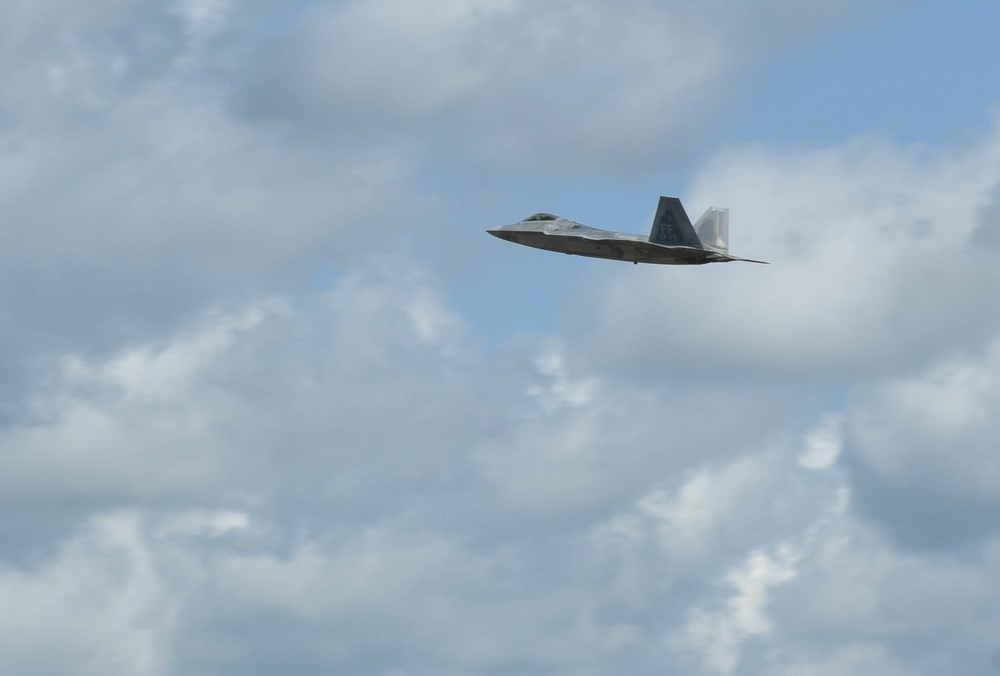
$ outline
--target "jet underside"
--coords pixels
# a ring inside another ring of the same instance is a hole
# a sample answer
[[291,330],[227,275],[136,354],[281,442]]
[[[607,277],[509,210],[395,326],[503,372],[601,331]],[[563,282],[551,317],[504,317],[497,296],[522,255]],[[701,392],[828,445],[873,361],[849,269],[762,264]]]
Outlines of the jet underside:
[[649,242],[637,236],[633,238],[623,234],[610,233],[606,236],[536,232],[496,232],[491,233],[503,239],[536,248],[573,255],[619,260],[638,263],[689,265],[720,261],[728,258],[712,252],[691,247],[661,245]]

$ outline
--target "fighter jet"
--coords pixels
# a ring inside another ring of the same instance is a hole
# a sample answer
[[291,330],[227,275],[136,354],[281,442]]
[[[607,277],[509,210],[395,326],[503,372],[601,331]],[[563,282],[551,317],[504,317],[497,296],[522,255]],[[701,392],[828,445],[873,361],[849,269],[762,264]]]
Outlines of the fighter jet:
[[693,227],[678,197],[661,196],[648,239],[640,235],[608,231],[590,227],[549,213],[537,213],[518,223],[487,229],[489,233],[501,239],[529,246],[568,254],[644,263],[678,265],[697,265],[715,262],[742,261],[767,264],[763,261],[730,256],[728,252],[728,209],[709,208]]

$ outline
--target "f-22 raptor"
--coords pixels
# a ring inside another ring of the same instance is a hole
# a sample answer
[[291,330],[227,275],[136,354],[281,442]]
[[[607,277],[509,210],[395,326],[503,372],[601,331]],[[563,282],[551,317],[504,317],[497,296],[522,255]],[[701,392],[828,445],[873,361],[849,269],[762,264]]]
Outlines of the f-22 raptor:
[[537,213],[518,223],[487,229],[489,233],[501,239],[533,247],[567,254],[643,263],[677,265],[697,265],[716,262],[742,261],[767,264],[763,261],[730,256],[728,252],[728,209],[709,208],[693,227],[678,197],[661,196],[648,239],[640,235],[608,231],[590,227],[549,213]]

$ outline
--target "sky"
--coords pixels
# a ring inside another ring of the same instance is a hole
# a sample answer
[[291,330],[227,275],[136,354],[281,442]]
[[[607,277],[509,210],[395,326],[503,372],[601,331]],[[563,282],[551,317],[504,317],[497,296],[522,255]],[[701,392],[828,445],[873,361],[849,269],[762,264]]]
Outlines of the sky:
[[[722,676],[1000,674],[1000,322],[1000,114],[998,4],[990,0],[706,0],[310,0],[6,0],[0,6],[0,542],[0,672],[21,674],[471,676],[689,673]],[[542,210],[607,229],[647,233],[659,195],[679,195],[694,219],[710,206],[730,208],[731,251],[772,265],[634,266],[515,247],[483,232]]]

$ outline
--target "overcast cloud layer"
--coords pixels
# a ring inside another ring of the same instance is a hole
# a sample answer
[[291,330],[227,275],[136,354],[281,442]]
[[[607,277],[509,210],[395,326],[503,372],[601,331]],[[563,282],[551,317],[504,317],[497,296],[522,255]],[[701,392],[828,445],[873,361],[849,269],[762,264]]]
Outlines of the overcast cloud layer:
[[[904,147],[875,130],[826,145],[742,144],[701,152],[721,114],[718,99],[737,104],[745,78],[860,13],[846,0],[718,2],[423,2],[412,0],[282,3],[182,0],[178,2],[15,0],[0,5],[0,201],[4,208],[0,284],[0,672],[23,674],[719,674],[839,675],[994,674],[1000,667],[1000,322],[992,308],[1000,281],[1000,126],[946,147]],[[575,333],[521,331],[515,314],[501,340],[461,314],[450,274],[410,244],[457,228],[439,219],[466,199],[433,172],[444,156],[456,175],[485,165],[498,175],[619,183],[689,164],[685,202],[694,217],[712,203],[733,209],[733,251],[774,263],[694,269],[594,265],[563,308]]]

